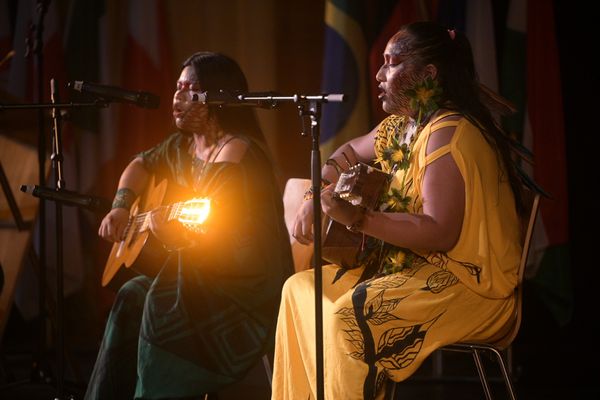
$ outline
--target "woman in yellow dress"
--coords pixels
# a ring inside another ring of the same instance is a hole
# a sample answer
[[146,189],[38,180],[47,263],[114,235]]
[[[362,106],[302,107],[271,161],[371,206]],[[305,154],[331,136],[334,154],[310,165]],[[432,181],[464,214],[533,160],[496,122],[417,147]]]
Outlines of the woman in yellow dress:
[[[512,321],[515,300],[513,296],[521,248],[519,222],[521,184],[511,157],[511,140],[499,129],[491,110],[491,99],[477,82],[470,45],[464,34],[430,22],[418,22],[403,27],[389,41],[384,53],[384,62],[377,74],[383,110],[391,114],[371,132],[342,145],[323,166],[322,175],[327,182],[336,182],[343,167],[358,162],[373,164],[393,176],[376,210],[366,210],[335,197],[333,183],[320,192],[324,214],[354,231],[363,232],[365,240],[359,266],[350,270],[331,264],[323,267],[324,390],[326,399],[374,399],[383,396],[385,377],[398,382],[408,378],[435,349],[458,340],[486,340],[501,334]],[[316,398],[314,293],[314,272],[309,270],[294,274],[284,285],[277,326],[272,400]],[[302,244],[312,243],[313,201],[304,201],[296,218],[293,234]]]

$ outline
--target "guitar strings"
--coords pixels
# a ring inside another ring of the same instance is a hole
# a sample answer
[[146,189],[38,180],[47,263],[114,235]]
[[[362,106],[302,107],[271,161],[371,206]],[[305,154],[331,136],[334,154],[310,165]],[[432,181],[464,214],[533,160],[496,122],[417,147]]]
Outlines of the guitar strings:
[[[170,205],[160,206],[150,211],[140,213],[130,218],[123,234],[123,238],[127,237],[131,230],[136,233],[144,230],[148,225],[146,222],[150,213],[161,209],[167,209],[169,221],[179,215],[180,217],[184,202],[179,202]],[[236,137],[234,135],[226,140],[217,147],[213,148],[209,154],[207,161],[203,164],[197,179],[200,180],[203,176],[207,166],[211,161],[214,162],[227,143],[228,143]],[[194,165],[192,162],[192,169],[194,169]],[[216,149],[216,154],[213,155]]]
[[[123,233],[123,237],[127,237],[130,231],[136,232],[140,232],[144,230],[143,228],[147,226],[146,221],[148,216],[154,211],[159,210],[164,208],[168,209],[171,208],[171,205],[166,205],[164,206],[160,206],[150,211],[140,213],[130,218],[128,223]],[[181,203],[175,203],[178,205]],[[140,227],[140,229],[137,228]]]

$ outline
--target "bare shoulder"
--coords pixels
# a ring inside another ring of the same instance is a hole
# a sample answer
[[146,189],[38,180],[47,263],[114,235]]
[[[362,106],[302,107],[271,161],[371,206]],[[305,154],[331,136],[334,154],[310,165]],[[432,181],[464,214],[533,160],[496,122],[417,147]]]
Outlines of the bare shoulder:
[[433,124],[432,125],[431,130],[432,132],[427,145],[427,154],[431,153],[439,148],[444,146],[450,144],[456,130],[456,125],[451,124],[449,125],[446,124],[447,122],[458,121],[463,117],[459,114],[452,114],[440,119]]
[[234,137],[228,141],[220,152],[215,160],[217,162],[226,162],[239,163],[243,158],[249,146],[248,141],[242,138]]

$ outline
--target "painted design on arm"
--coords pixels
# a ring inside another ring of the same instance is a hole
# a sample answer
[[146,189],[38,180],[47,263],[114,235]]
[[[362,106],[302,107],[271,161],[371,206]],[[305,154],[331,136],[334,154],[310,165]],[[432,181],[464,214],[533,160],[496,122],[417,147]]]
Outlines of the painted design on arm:
[[119,208],[123,208],[127,210],[130,210],[137,196],[134,191],[128,188],[119,188],[116,193],[112,205],[112,209]]

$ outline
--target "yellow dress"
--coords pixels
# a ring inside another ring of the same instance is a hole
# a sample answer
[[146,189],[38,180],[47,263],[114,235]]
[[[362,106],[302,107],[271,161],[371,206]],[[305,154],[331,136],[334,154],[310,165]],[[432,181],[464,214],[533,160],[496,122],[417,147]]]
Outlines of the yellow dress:
[[[324,391],[326,400],[382,399],[386,377],[399,382],[408,378],[434,350],[446,344],[462,340],[484,340],[499,334],[511,320],[515,303],[513,295],[520,253],[519,223],[511,190],[505,175],[499,169],[495,153],[478,129],[466,119],[437,123],[445,114],[429,122],[420,132],[413,144],[408,168],[396,170],[390,190],[402,190],[407,197],[406,212],[422,213],[421,188],[425,167],[443,155],[450,153],[459,168],[465,183],[465,213],[460,237],[455,247],[446,253],[428,253],[413,249],[398,257],[395,248],[385,261],[402,263],[396,272],[377,276],[357,284],[362,268],[349,270],[335,281],[338,265],[323,266]],[[277,325],[272,400],[314,399],[316,391],[314,299],[314,270],[308,270],[292,275],[284,285]],[[390,115],[380,126],[375,146],[378,159],[402,120]],[[450,143],[427,156],[426,151],[429,138],[436,130],[449,125],[457,127]],[[402,262],[410,254],[411,263]]]

